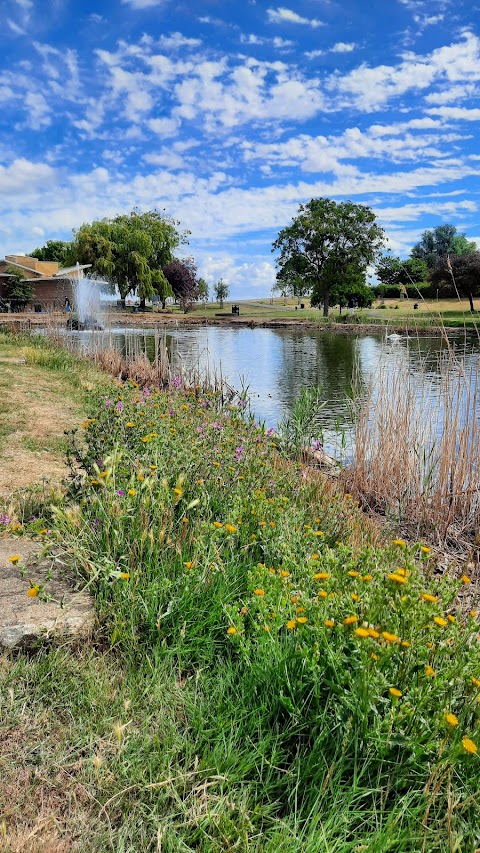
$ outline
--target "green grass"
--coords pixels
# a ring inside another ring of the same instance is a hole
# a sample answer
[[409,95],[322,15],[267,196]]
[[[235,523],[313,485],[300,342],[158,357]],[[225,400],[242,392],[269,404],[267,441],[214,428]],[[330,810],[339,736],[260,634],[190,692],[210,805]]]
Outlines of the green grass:
[[[6,833],[34,824],[40,803],[52,801],[57,835],[85,853],[96,851],[291,853],[393,853],[474,851],[480,842],[480,760],[465,737],[480,747],[480,659],[477,617],[460,608],[458,595],[469,579],[438,577],[426,544],[386,541],[351,501],[313,471],[281,457],[275,438],[242,417],[239,408],[221,409],[216,395],[189,391],[146,392],[130,383],[91,399],[82,446],[78,451],[79,475],[72,482],[68,499],[51,510],[49,540],[71,560],[95,597],[100,625],[92,647],[45,648],[30,656],[8,655],[0,667],[4,736],[3,779],[19,779],[18,801],[5,786]],[[21,531],[35,535],[41,520]],[[459,725],[449,724],[446,714],[455,714]]]

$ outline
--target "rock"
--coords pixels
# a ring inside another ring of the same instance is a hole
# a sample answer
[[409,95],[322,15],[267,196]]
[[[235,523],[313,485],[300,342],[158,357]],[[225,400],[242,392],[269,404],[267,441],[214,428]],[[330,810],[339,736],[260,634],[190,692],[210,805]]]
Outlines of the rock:
[[[0,540],[0,646],[11,648],[28,645],[41,639],[80,635],[84,636],[90,632],[94,623],[94,609],[91,597],[83,591],[75,591],[68,577],[67,567],[56,561],[39,557],[42,543],[22,538],[7,537]],[[38,595],[30,597],[27,590],[37,584],[40,588]],[[20,558],[15,566],[9,558],[18,554]]]

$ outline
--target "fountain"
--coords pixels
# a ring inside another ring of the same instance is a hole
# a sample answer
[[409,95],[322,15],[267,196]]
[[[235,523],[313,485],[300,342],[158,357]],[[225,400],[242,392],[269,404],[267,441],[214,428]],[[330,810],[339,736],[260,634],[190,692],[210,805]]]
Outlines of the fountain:
[[98,318],[101,312],[100,299],[100,285],[104,283],[96,279],[80,276],[72,280],[74,286],[76,301],[76,313],[68,318],[67,327],[72,330],[83,331],[87,330],[92,331],[96,331],[103,330],[104,326],[99,322]]

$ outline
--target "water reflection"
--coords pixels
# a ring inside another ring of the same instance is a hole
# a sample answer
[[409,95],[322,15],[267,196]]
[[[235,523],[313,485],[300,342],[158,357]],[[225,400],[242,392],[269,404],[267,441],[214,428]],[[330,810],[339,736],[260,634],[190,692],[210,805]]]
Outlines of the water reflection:
[[[382,334],[353,335],[311,330],[196,327],[192,329],[176,329],[165,332],[166,344],[174,365],[213,364],[234,387],[248,387],[252,411],[257,419],[274,428],[290,409],[304,387],[318,387],[326,404],[322,414],[327,451],[338,449],[336,437],[340,425],[346,432],[348,446],[350,410],[348,403],[354,371],[359,385],[365,385],[376,376],[381,367],[388,370],[393,377],[402,365],[407,367],[412,377],[411,393],[418,394],[419,401],[438,396],[441,383],[439,363],[447,344],[440,338],[411,338],[389,343]],[[138,345],[139,339],[149,355],[153,357],[155,332],[151,330],[111,330],[108,338],[127,355]],[[461,339],[456,346],[468,371],[475,375],[478,363],[478,341]],[[92,337],[79,332],[78,339],[87,348]],[[94,332],[97,345],[101,341]],[[416,380],[421,375],[421,386]]]

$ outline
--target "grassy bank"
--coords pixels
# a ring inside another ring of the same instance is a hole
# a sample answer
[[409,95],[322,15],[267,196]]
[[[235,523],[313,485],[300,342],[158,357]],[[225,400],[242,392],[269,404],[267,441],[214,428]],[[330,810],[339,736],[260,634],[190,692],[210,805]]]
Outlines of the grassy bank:
[[459,607],[471,585],[466,575],[442,579],[435,571],[427,543],[388,542],[345,496],[313,470],[281,458],[274,438],[242,417],[242,408],[220,406],[217,395],[181,388],[176,380],[160,394],[131,382],[90,394],[77,455],[78,472],[66,498],[44,516],[51,542],[71,560],[95,597],[100,625],[91,647],[46,647],[31,655],[6,655],[1,659],[3,818],[6,850],[27,851],[265,851],[288,853],[475,850],[479,844],[480,806],[480,658],[475,604]]

